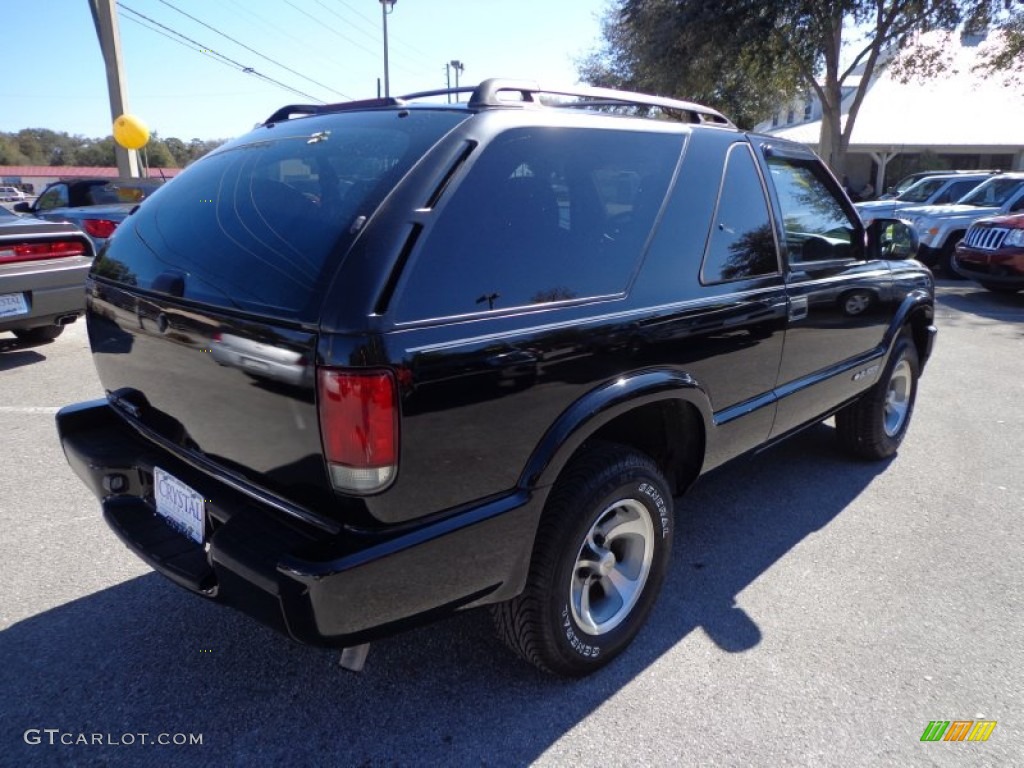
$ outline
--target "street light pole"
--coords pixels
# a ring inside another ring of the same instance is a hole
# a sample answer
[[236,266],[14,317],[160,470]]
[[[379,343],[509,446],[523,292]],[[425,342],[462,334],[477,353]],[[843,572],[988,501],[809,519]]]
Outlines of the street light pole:
[[382,8],[383,44],[384,56],[384,94],[385,98],[390,98],[389,68],[388,53],[388,42],[387,17],[392,11],[397,0],[379,0]]

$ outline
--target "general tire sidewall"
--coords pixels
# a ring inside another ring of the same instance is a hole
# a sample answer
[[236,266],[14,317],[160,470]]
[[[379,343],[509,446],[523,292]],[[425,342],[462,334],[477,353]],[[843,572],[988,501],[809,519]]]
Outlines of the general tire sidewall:
[[[611,660],[627,646],[640,629],[658,596],[669,563],[674,527],[671,495],[660,478],[642,470],[636,469],[618,474],[578,507],[587,511],[570,530],[561,543],[561,555],[553,576],[549,606],[549,626],[554,630],[553,643],[568,665],[582,674]],[[591,635],[582,630],[574,618],[570,602],[570,582],[577,555],[586,535],[598,517],[611,503],[628,498],[641,502],[650,516],[654,531],[654,550],[649,574],[640,597],[626,618],[615,628],[601,635]]]
[[[883,439],[889,441],[893,450],[899,447],[908,431],[915,408],[919,377],[919,363],[912,340],[903,335],[897,342],[885,371],[878,397],[877,417],[879,421],[879,429]],[[885,399],[891,379],[896,368],[903,359],[907,360],[911,369],[911,380],[912,388],[907,412],[896,435],[891,436],[886,433],[884,426],[884,411]]]

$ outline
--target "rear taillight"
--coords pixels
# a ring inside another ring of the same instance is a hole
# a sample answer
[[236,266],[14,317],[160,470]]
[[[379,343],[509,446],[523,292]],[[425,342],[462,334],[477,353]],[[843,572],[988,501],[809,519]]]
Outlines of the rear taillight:
[[332,484],[336,490],[358,493],[371,493],[382,490],[392,482],[397,472],[399,449],[397,391],[394,375],[387,371],[359,371],[322,368],[318,370],[319,417],[322,439]]
[[7,263],[76,256],[86,254],[86,248],[84,244],[76,241],[57,241],[53,242],[12,244],[0,244],[0,263]]
[[102,219],[84,219],[82,222],[82,228],[92,237],[101,239],[105,239],[111,236],[118,225],[117,221]]

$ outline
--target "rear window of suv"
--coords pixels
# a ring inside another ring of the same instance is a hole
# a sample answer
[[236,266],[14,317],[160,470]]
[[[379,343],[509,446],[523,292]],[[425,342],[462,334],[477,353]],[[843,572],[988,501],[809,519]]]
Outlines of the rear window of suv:
[[342,253],[358,232],[357,218],[370,215],[411,166],[435,143],[467,116],[463,113],[427,110],[400,112],[388,110],[319,116],[287,123],[205,157],[181,173],[150,202],[140,207],[97,259],[92,273],[148,290],[169,293],[206,304],[309,322],[316,318],[327,275],[336,263],[332,256]]

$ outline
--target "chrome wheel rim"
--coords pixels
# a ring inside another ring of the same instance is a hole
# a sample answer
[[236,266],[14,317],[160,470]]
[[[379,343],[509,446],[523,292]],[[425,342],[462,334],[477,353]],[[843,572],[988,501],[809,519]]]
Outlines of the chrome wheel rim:
[[868,307],[870,300],[866,294],[855,294],[847,298],[845,308],[847,313],[851,315],[859,314],[865,311]]
[[883,419],[885,433],[890,437],[895,437],[901,430],[906,420],[910,405],[913,383],[910,365],[906,359],[902,358],[895,368],[890,378],[886,394]]
[[583,632],[592,636],[605,634],[620,625],[627,617],[640,598],[651,569],[655,539],[653,520],[649,511],[641,502],[633,499],[622,499],[611,504],[599,515],[587,534],[577,554],[571,575],[570,603],[573,619]]

